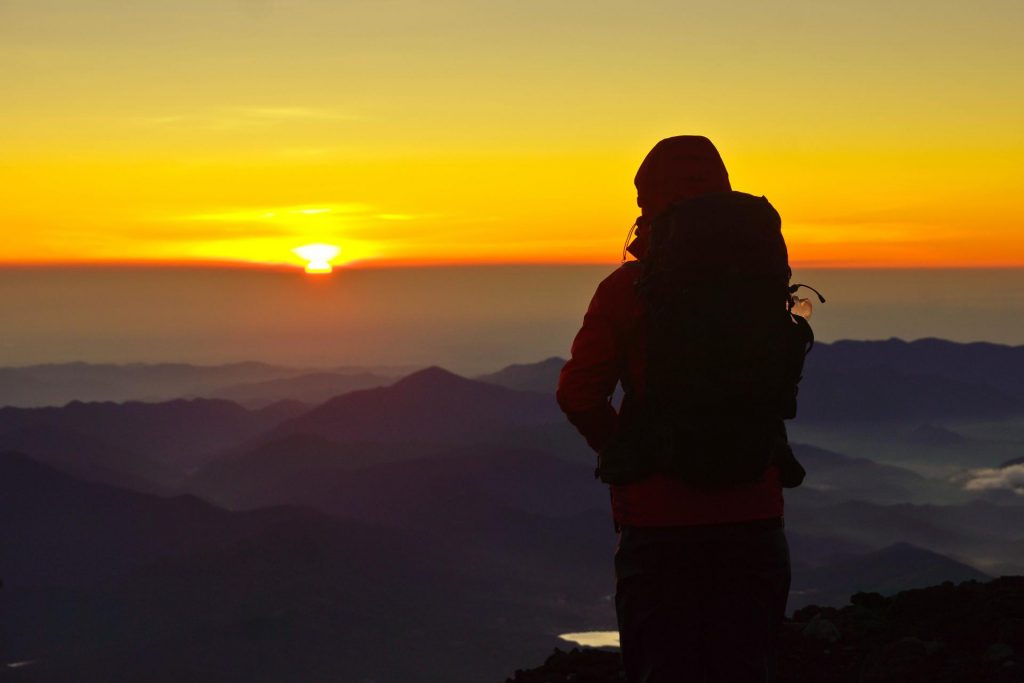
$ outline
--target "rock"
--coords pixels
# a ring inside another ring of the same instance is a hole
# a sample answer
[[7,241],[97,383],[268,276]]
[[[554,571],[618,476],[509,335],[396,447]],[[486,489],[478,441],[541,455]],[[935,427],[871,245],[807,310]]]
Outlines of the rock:
[[[997,683],[1022,683],[1024,675],[1024,627],[1024,576],[1011,576],[984,583],[970,581],[955,585],[951,583],[885,597],[875,594],[859,593],[842,609],[812,606],[797,611],[781,630],[777,682],[782,683],[857,683],[864,681],[883,683],[982,681]],[[507,683],[619,683],[623,680],[618,653],[578,648],[568,653],[556,651],[540,669],[518,672]]]

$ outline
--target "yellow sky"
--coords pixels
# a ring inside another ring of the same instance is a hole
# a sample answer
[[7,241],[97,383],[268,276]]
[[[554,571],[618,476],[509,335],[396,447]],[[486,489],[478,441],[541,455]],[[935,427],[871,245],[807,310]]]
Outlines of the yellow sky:
[[340,245],[339,263],[561,261],[615,262],[636,211],[632,175],[646,151],[662,136],[705,133],[719,147],[736,189],[768,196],[780,211],[793,259],[798,265],[1024,265],[1024,49],[1019,38],[1024,2],[750,2],[714,3],[518,0],[513,2],[273,0],[2,0],[0,4],[0,210],[4,262],[239,260],[272,263],[300,263],[292,248],[314,242]]

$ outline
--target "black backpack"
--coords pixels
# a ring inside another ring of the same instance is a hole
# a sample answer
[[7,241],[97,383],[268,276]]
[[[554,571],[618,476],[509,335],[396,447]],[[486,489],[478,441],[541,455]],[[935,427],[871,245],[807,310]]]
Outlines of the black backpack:
[[766,199],[735,191],[701,195],[675,204],[652,221],[648,251],[639,263],[636,291],[646,304],[646,388],[640,400],[631,400],[631,411],[623,415],[615,438],[599,455],[598,476],[608,484],[625,484],[661,472],[702,487],[728,486],[759,480],[773,463],[780,467],[784,486],[798,486],[805,474],[791,453],[783,420],[796,416],[796,397],[805,357],[813,344],[813,332],[805,319],[791,313],[790,267],[778,213]]

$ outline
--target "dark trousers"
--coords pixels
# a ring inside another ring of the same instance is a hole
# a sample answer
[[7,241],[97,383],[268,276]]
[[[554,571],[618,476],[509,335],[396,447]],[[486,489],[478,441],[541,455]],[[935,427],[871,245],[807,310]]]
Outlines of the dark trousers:
[[621,529],[615,557],[616,577],[616,606],[623,659],[628,683],[680,683],[685,682],[760,683],[774,680],[776,645],[790,586],[789,551],[780,519],[737,524],[693,527],[626,527]]

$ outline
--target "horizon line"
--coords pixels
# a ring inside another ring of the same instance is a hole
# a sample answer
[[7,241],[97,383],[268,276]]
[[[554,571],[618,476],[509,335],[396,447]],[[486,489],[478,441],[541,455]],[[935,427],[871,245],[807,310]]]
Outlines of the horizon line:
[[[457,375],[473,378],[437,363],[421,364],[404,362],[388,363],[306,365],[291,364],[251,358],[219,361],[153,360],[135,360],[113,361],[85,360],[80,358],[73,360],[52,360],[13,365],[0,365],[1,370],[20,370],[39,367],[73,365],[126,367],[131,366],[153,366],[184,365],[200,368],[211,368],[251,364],[256,364],[303,371],[341,371],[350,369],[383,368],[407,370],[412,373],[433,367],[437,367]],[[962,346],[978,345],[978,344],[1016,349],[1024,349],[1024,344],[1016,344],[983,340],[961,341],[935,336],[924,336],[912,338],[891,336],[884,338],[859,339],[847,337],[825,341],[815,342],[827,346],[842,343],[883,343],[895,341],[910,344],[922,342],[937,341]],[[507,363],[499,369],[517,365],[536,365],[552,359],[568,360],[568,356],[549,356],[538,361]]]
[[[93,269],[135,269],[172,270],[176,269],[260,271],[305,274],[303,265],[288,263],[265,263],[252,261],[173,259],[95,259],[97,260],[0,261],[0,270]],[[348,270],[516,267],[617,267],[624,262],[617,259],[596,260],[455,260],[373,259],[334,265],[333,273],[311,277],[325,277]],[[858,261],[854,262],[811,260],[797,260],[790,263],[793,269],[846,270],[1005,270],[1024,269],[1024,263],[885,263]]]

